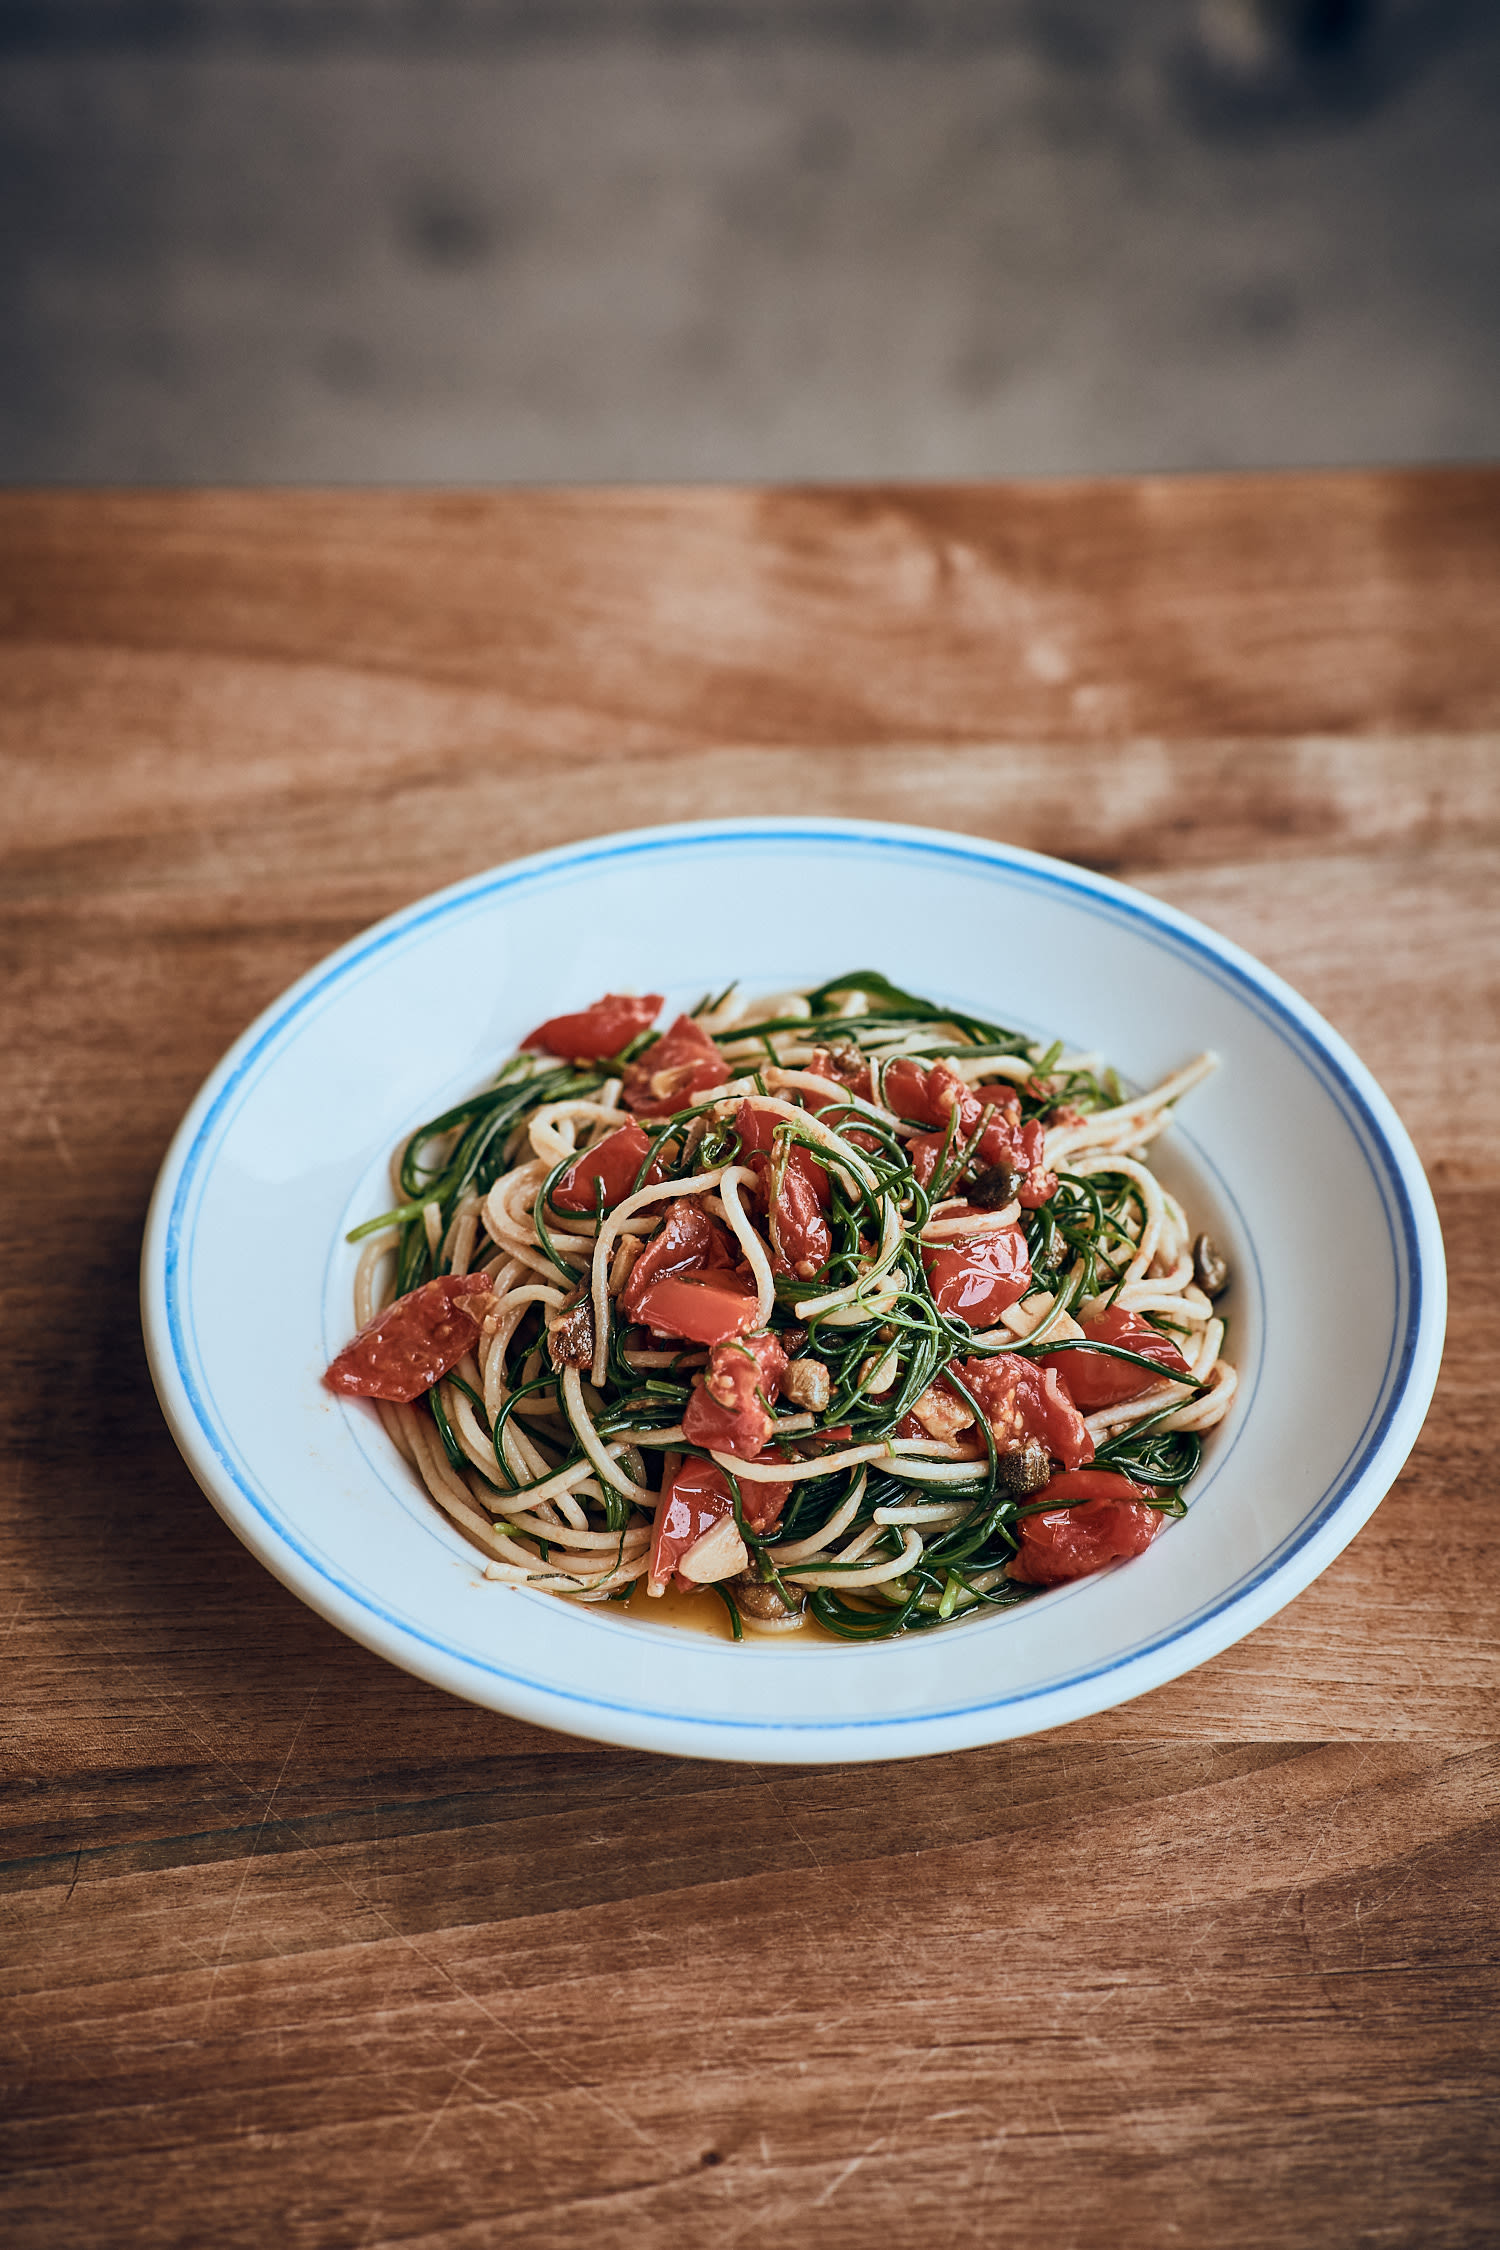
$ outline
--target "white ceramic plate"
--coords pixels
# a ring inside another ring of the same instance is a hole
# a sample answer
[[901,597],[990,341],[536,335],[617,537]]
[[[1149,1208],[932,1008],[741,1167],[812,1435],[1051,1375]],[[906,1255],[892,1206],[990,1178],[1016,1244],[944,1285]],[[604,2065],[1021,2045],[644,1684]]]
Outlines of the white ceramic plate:
[[[656,829],[587,842],[496,869],[412,906],[344,947],[292,987],[233,1046],[193,1103],[164,1162],[145,1237],[142,1305],[154,1380],[177,1442],[204,1491],[248,1548],[317,1612],[395,1664],[473,1701],[576,1734],[649,1749],[769,1762],[879,1759],[960,1748],[1051,1727],[1131,1698],[1203,1662],[1278,1611],[1341,1551],[1390,1486],[1418,1432],[1439,1367],[1446,1297],[1441,1237],[1423,1173],[1391,1105],[1341,1039],[1282,982],[1232,945],[1150,898],[1053,860],[948,833],[853,822],[755,820]],[[332,1398],[318,1378],[351,1329],[349,1226],[385,1207],[390,1146],[416,1123],[486,1079],[533,1023],[612,988],[659,989],[686,1005],[737,977],[767,993],[867,965],[943,1000],[1110,1057],[1128,1081],[1145,1086],[1206,1047],[1223,1061],[1158,1148],[1158,1169],[1234,1260],[1230,1353],[1241,1373],[1239,1398],[1190,1492],[1191,1510],[1138,1559],[995,1616],[896,1643],[728,1642],[495,1586],[390,1448],[370,1408]]]

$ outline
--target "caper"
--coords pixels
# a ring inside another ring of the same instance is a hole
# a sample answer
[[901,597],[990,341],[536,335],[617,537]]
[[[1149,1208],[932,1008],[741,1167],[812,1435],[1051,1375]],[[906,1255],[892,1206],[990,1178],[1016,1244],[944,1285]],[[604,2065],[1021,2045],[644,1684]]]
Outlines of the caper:
[[741,1614],[755,1621],[766,1623],[779,1623],[801,1612],[805,1604],[805,1589],[792,1587],[786,1589],[792,1604],[790,1608],[775,1585],[761,1581],[753,1570],[745,1570],[729,1582],[728,1592]]
[[1195,1276],[1199,1286],[1210,1299],[1215,1298],[1227,1287],[1230,1279],[1230,1268],[1227,1260],[1206,1233],[1201,1233],[1193,1245],[1193,1259]]
[[1013,1200],[1025,1176],[1020,1171],[1006,1165],[998,1165],[981,1171],[966,1191],[967,1199],[973,1207],[982,1210],[999,1210]]
[[998,1489],[1013,1497],[1026,1496],[1042,1490],[1050,1480],[1052,1472],[1051,1458],[1047,1447],[1037,1438],[1027,1438],[1019,1448],[999,1452],[996,1463],[996,1481]]

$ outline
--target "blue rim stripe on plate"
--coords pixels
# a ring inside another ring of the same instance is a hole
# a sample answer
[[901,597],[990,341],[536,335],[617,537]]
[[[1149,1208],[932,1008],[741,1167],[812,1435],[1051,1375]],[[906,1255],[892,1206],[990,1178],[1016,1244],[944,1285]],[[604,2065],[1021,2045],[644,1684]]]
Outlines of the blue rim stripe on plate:
[[[1029,1702],[1106,1677],[1184,1638],[1246,1600],[1325,1527],[1378,1454],[1407,1391],[1421,1334],[1424,1303],[1416,1217],[1405,1178],[1361,1088],[1297,1011],[1240,964],[1236,950],[1154,901],[1148,905],[1113,883],[1001,845],[985,848],[929,831],[894,835],[877,827],[769,821],[763,824],[694,824],[561,850],[477,877],[375,928],[280,1006],[224,1079],[193,1135],[173,1193],[166,1235],[164,1287],[173,1362],[200,1429],[237,1491],[280,1542],[339,1594],[410,1642],[544,1698],[706,1732],[837,1733],[920,1728]],[[435,922],[477,910],[499,892],[568,879],[581,867],[655,853],[793,845],[955,863],[1022,886],[1067,893],[1097,915],[1127,922],[1234,995],[1310,1068],[1349,1126],[1373,1177],[1388,1231],[1396,1283],[1397,1317],[1377,1400],[1343,1468],[1274,1552],[1213,1601],[1100,1664],[978,1702],[868,1718],[738,1719],[595,1695],[519,1672],[432,1635],[334,1567],[288,1528],[239,1455],[214,1406],[185,1302],[184,1271],[190,1274],[197,1214],[212,1155],[258,1076],[297,1028],[313,1021],[348,979]]]

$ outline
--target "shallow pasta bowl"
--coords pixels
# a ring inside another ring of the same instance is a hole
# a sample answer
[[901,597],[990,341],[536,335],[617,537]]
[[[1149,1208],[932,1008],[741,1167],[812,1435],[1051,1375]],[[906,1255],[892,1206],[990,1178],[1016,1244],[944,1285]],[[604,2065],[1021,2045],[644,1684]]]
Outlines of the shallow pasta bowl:
[[[208,1497],[252,1553],[315,1611],[398,1666],[480,1704],[600,1741],[695,1755],[802,1762],[913,1756],[1031,1733],[1110,1707],[1181,1674],[1251,1631],[1319,1575],[1379,1504],[1415,1441],[1437,1374],[1446,1304],[1441,1237],[1422,1169],[1387,1099],[1345,1043],[1277,977],[1203,926],[1124,886],[1027,852],[936,831],[854,822],[763,820],[660,828],[591,841],[494,869],[412,906],[354,940],[306,975],[252,1025],[207,1080],[176,1134],[156,1187],[143,1250],[143,1316],[154,1381],[177,1443]],[[433,1506],[364,1404],[333,1399],[319,1377],[350,1331],[351,1227],[386,1206],[389,1150],[414,1125],[485,1080],[533,1023],[611,988],[665,991],[671,1007],[741,979],[749,991],[783,990],[866,965],[940,1000],[1109,1057],[1129,1084],[1148,1086],[1205,1048],[1221,1059],[1153,1153],[1155,1169],[1230,1256],[1235,1278],[1227,1303],[1240,1393],[1189,1491],[1190,1510],[1136,1560],[1004,1612],[898,1641],[846,1647],[807,1635],[742,1645],[485,1582],[481,1558]]]

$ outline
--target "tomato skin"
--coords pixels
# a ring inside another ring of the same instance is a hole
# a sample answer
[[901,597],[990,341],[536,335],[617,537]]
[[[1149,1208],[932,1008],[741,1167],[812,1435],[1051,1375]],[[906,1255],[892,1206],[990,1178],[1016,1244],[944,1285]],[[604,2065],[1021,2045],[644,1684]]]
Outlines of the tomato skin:
[[767,1331],[715,1343],[702,1384],[694,1388],[682,1421],[683,1434],[691,1443],[752,1461],[762,1452],[774,1424],[769,1409],[777,1399],[788,1360],[778,1340]]
[[1019,1094],[1009,1081],[986,1082],[972,1088],[942,1062],[928,1069],[906,1058],[898,1058],[886,1066],[882,1081],[887,1104],[899,1115],[932,1128],[932,1133],[915,1135],[906,1145],[920,1184],[929,1185],[947,1139],[950,1115],[957,1114],[953,1147],[960,1150],[976,1132],[987,1107],[994,1111],[975,1144],[971,1161],[988,1168],[1005,1165],[1023,1174],[1018,1197],[1024,1208],[1037,1208],[1056,1192],[1057,1178],[1043,1164],[1044,1133],[1038,1121],[1021,1124]]
[[646,1243],[630,1272],[620,1295],[621,1312],[630,1320],[642,1319],[641,1304],[652,1285],[666,1276],[711,1270],[729,1270],[735,1265],[735,1253],[724,1230],[707,1216],[696,1197],[677,1197],[668,1203],[661,1228]]
[[[838,1054],[821,1047],[814,1050],[805,1067],[809,1074],[848,1088],[850,1092],[868,1101],[872,1098],[872,1082],[870,1066],[846,1051]],[[827,1102],[819,1103],[804,1090],[804,1097],[809,1107],[833,1105]]]
[[1023,1298],[1032,1281],[1026,1241],[1019,1226],[957,1238],[923,1250],[922,1257],[933,1299],[939,1310],[979,1329],[993,1326],[1003,1311]]
[[1027,1438],[1039,1439],[1069,1472],[1093,1460],[1094,1442],[1064,1383],[1055,1370],[1006,1352],[990,1358],[965,1360],[956,1370],[983,1410],[1000,1446],[1018,1450]]
[[[832,1230],[824,1215],[830,1194],[828,1173],[803,1145],[793,1144],[788,1154],[777,1192],[767,1211],[774,1268],[810,1281],[832,1255]],[[763,1200],[774,1171],[774,1137],[780,1118],[745,1099],[736,1115],[735,1128],[741,1144],[741,1159],[758,1174]]]
[[[637,1178],[652,1146],[643,1129],[633,1121],[615,1130],[576,1158],[555,1184],[551,1199],[557,1210],[591,1216],[595,1208],[594,1181],[603,1180],[605,1210],[611,1209],[634,1190]],[[642,1186],[658,1184],[664,1175],[660,1161],[654,1161],[640,1182]]]
[[[660,1494],[653,1526],[649,1584],[664,1586],[673,1578],[679,1558],[715,1522],[734,1511],[727,1479],[715,1463],[690,1456],[680,1459]],[[793,1485],[745,1478],[740,1486],[743,1520],[750,1530],[763,1534],[776,1525]],[[687,1591],[701,1591],[689,1581],[677,1581]]]
[[[1044,1356],[1041,1364],[1058,1369],[1078,1406],[1086,1412],[1136,1398],[1152,1387],[1155,1377],[1130,1363],[1077,1349]],[[1188,1365],[1174,1343],[1142,1317],[1112,1306],[1099,1315],[1082,1323],[1085,1336],[1091,1341],[1116,1345],[1140,1354],[1164,1368],[1185,1375]]]
[[651,1585],[665,1587],[671,1580],[681,1555],[720,1518],[733,1512],[728,1485],[721,1471],[711,1462],[689,1457],[680,1459],[670,1477],[664,1482],[654,1518],[648,1578]]
[[1045,1134],[1039,1121],[1033,1120],[1016,1129],[1013,1141],[1015,1167],[1026,1174],[1017,1196],[1023,1208],[1035,1209],[1049,1201],[1058,1188],[1057,1175],[1046,1168],[1043,1158]]
[[1094,1573],[1110,1563],[1142,1553],[1162,1529],[1166,1516],[1145,1501],[1158,1488],[1137,1484],[1118,1472],[1096,1471],[1055,1475],[1041,1494],[1040,1501],[1056,1503],[1020,1520],[1021,1549],[1006,1569],[1011,1579],[1040,1586],[1058,1585]]
[[483,1274],[447,1275],[425,1282],[373,1317],[335,1358],[323,1376],[324,1385],[336,1393],[409,1404],[450,1371],[479,1340],[481,1321],[461,1300],[481,1303],[490,1296],[489,1281]]
[[742,1335],[755,1327],[759,1316],[758,1296],[733,1273],[720,1270],[702,1270],[667,1275],[652,1283],[641,1295],[635,1317],[659,1336],[679,1338],[712,1346]]
[[700,1094],[725,1082],[731,1072],[723,1056],[695,1019],[680,1015],[666,1033],[626,1067],[623,1076],[624,1105],[640,1116],[662,1117],[689,1106]]
[[582,1011],[547,1020],[521,1042],[522,1049],[540,1049],[575,1062],[606,1060],[651,1026],[665,1001],[660,993],[636,997],[609,994]]

